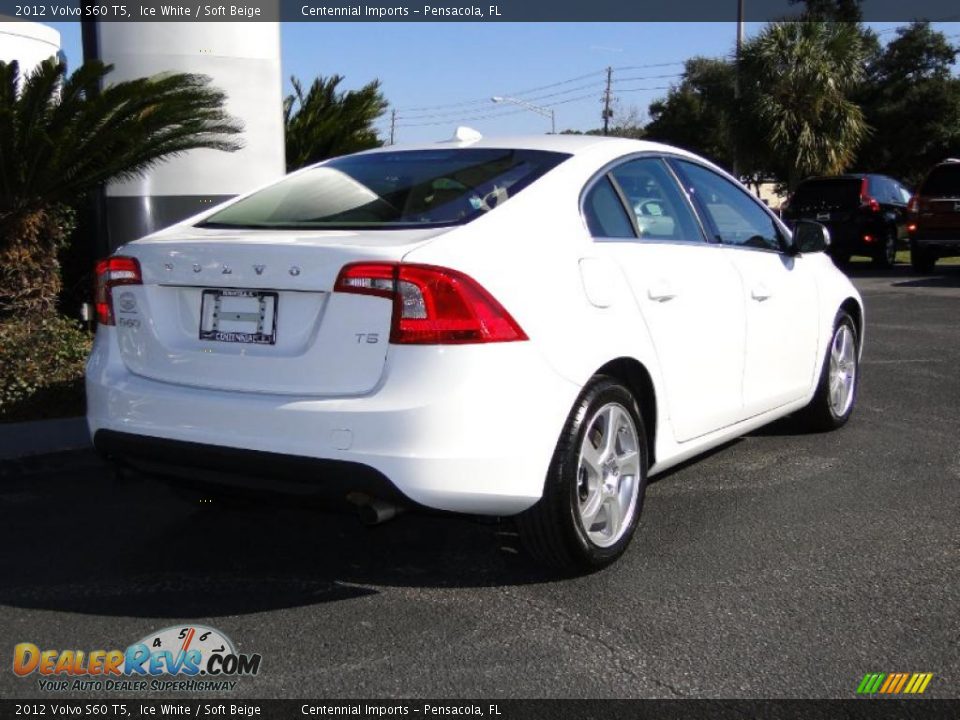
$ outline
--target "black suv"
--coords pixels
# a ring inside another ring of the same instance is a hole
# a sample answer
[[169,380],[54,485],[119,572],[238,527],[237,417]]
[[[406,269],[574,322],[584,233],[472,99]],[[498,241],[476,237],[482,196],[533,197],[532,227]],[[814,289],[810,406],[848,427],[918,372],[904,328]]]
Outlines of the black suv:
[[871,257],[876,265],[890,268],[894,263],[900,239],[906,236],[907,211],[911,193],[901,183],[887,176],[875,174],[848,174],[837,176],[814,177],[801,181],[782,212],[784,220],[791,224],[798,220],[813,220],[826,226],[830,230],[831,242],[830,253],[838,264],[847,263],[852,255],[865,255]]
[[960,256],[960,160],[951,159],[940,163],[932,168],[920,185],[910,205],[908,230],[910,239],[911,262],[915,270],[923,273],[930,272],[938,258]]

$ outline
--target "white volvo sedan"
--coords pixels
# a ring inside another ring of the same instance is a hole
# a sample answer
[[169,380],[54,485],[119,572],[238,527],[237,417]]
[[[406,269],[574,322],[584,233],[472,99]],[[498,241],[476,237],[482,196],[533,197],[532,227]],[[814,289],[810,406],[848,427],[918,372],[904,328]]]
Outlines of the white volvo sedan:
[[849,420],[856,398],[865,318],[859,294],[823,251],[830,239],[820,225],[802,222],[791,233],[767,208],[723,170],[682,150],[649,142],[583,136],[470,139],[378,150],[329,160],[124,247],[97,265],[98,333],[87,371],[88,423],[97,449],[120,466],[225,484],[348,497],[376,519],[409,507],[516,518],[528,550],[545,563],[582,571],[606,565],[624,552],[638,524],[648,477],[782,416],[795,413],[811,429],[835,429]]

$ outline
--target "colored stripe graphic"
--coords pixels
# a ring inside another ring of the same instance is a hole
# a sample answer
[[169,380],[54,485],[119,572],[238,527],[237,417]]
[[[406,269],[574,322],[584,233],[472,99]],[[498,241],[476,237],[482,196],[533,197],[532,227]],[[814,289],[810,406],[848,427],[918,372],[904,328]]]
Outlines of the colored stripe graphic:
[[866,673],[857,688],[857,694],[923,694],[933,677],[933,673]]
[[908,679],[908,673],[902,673],[899,682],[895,685],[897,686],[890,691],[896,693],[900,693]]
[[915,694],[922,694],[933,677],[931,673],[920,673],[913,676],[905,691],[906,693]]
[[862,694],[874,694],[880,686],[881,682],[885,679],[886,675],[882,673],[867,673],[864,677],[860,685],[857,690],[857,693]]

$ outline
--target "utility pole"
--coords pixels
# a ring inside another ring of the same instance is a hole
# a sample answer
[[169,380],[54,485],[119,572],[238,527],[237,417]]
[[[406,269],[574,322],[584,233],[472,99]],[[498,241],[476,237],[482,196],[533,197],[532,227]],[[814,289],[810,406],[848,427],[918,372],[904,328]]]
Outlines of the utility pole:
[[609,132],[609,121],[613,114],[611,106],[612,67],[608,67],[606,70],[607,72],[606,87],[604,95],[604,107],[602,115],[603,123],[603,135],[607,136]]
[[396,113],[396,108],[391,109],[390,134],[390,145],[394,145],[395,139]]
[[[744,0],[737,0],[737,27],[736,44],[735,67],[735,82],[734,93],[736,109],[737,114],[741,112],[740,101],[742,96],[741,89],[741,73],[740,69],[741,61],[741,55],[744,38]],[[739,142],[738,140],[739,136],[735,131],[733,139],[733,163],[732,174],[739,179],[740,161]]]

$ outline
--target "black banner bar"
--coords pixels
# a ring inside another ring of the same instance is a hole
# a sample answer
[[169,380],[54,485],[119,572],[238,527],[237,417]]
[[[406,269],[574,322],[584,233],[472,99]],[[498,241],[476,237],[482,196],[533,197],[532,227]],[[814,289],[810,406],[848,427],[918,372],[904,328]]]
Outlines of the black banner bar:
[[499,720],[742,720],[751,718],[785,720],[824,720],[838,718],[849,720],[955,720],[960,714],[960,700],[717,700],[323,700],[243,700],[231,699],[133,700],[98,699],[0,701],[0,718],[95,717],[105,719],[167,717],[207,718],[264,718],[275,720],[347,718],[380,720],[384,718],[451,718]]
[[[0,6],[0,13],[15,20],[46,22],[94,20],[105,22],[255,22],[272,21],[295,22],[600,22],[613,21],[634,22],[699,21],[733,22],[737,20],[737,3],[732,1],[704,0],[591,0],[587,2],[580,0],[235,0],[105,0],[99,3],[86,0],[48,0],[34,3],[5,0]],[[920,18],[936,21],[960,20],[955,0],[863,0],[860,7],[865,21],[909,21]],[[744,20],[763,21],[797,18],[805,6],[784,0],[747,0],[744,4]]]

